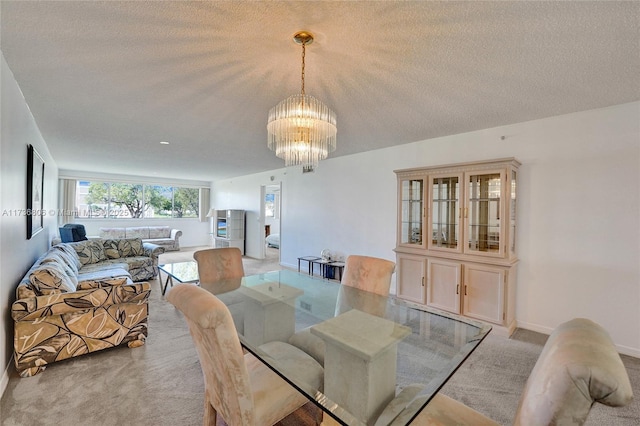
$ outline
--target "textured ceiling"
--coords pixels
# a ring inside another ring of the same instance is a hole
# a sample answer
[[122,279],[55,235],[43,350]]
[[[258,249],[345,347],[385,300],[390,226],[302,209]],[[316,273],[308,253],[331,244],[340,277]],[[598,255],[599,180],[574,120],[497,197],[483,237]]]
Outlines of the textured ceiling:
[[340,156],[404,143],[640,100],[640,3],[636,2],[174,2],[163,1],[49,2],[1,1],[1,48],[57,164],[63,169],[202,180],[226,178],[284,167],[267,147],[266,119],[269,108],[300,90],[300,47],[291,40],[297,30],[307,30],[315,34],[315,42],[307,48],[306,92],[324,101],[338,116],[338,148],[332,156]]

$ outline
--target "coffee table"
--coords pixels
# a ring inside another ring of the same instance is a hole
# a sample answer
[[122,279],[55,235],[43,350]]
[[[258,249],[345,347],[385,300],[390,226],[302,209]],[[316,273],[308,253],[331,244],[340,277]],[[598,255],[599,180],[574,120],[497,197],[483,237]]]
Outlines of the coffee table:
[[[170,284],[172,288],[174,279],[180,283],[199,283],[199,278],[197,264],[195,261],[187,261],[185,262],[169,263],[161,265],[158,265],[158,279],[160,284],[163,297]],[[161,272],[164,272],[167,276],[163,286],[162,282]]]

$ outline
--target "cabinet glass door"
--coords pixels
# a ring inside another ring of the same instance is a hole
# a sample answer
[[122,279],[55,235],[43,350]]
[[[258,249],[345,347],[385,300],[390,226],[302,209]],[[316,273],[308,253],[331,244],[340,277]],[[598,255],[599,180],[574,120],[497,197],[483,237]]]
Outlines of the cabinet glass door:
[[459,225],[460,211],[460,185],[462,180],[461,176],[432,177],[430,181],[431,193],[430,221],[431,225],[431,236],[429,248],[434,249],[444,249],[459,250],[459,235],[460,229]]
[[419,245],[423,245],[423,236],[422,238],[423,223],[424,179],[408,179],[401,181],[401,201],[400,244]]
[[467,251],[500,254],[501,244],[501,190],[502,176],[500,172],[477,174],[468,175],[467,211],[465,212],[468,218],[468,236]]

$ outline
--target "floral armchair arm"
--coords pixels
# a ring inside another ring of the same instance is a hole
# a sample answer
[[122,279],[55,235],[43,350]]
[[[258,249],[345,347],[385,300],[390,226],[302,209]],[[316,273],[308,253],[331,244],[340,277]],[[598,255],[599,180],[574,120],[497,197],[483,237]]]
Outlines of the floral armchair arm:
[[129,303],[147,303],[151,288],[149,282],[138,282],[138,283],[70,292],[39,296],[16,300],[12,305],[11,315],[14,321],[29,320],[68,313],[85,311],[99,307]]

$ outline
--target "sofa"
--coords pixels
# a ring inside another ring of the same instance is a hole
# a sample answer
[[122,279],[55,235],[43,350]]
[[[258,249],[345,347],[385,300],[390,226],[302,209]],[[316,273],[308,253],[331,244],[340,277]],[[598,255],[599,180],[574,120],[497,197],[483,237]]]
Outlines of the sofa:
[[166,251],[176,251],[180,249],[179,242],[179,238],[182,234],[182,230],[172,229],[168,226],[142,226],[140,227],[112,228],[100,228],[100,238],[141,238],[145,242],[152,243],[164,247]]
[[12,304],[11,313],[14,324],[14,364],[21,377],[30,377],[42,372],[48,364],[66,359],[125,344],[132,348],[144,345],[147,335],[148,300],[150,293],[150,285],[146,280],[153,279],[157,274],[158,255],[165,251],[162,247],[136,239],[93,239],[79,242],[57,244],[40,257],[23,277],[16,289],[16,301]]

